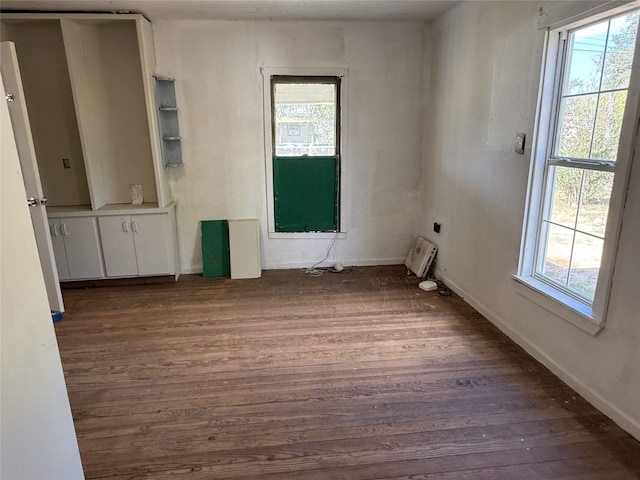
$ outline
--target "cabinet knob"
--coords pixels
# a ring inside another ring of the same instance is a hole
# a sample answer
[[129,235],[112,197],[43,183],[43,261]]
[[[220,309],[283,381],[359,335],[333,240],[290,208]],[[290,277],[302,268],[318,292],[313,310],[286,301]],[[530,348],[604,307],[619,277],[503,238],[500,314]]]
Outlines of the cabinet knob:
[[127,220],[123,221],[122,226],[123,232],[128,233],[129,231],[129,226]]

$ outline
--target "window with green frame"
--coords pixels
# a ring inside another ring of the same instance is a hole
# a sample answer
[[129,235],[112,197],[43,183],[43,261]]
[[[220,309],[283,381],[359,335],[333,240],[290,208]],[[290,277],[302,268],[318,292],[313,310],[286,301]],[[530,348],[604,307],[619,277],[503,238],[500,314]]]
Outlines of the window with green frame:
[[274,222],[276,232],[339,232],[340,192],[340,78],[319,76],[271,76],[271,100],[272,122]]

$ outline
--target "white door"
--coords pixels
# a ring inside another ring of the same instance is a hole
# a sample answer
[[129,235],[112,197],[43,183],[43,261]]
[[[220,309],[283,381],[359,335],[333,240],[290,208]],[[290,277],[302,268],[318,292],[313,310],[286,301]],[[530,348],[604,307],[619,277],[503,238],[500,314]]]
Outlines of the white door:
[[33,206],[29,208],[48,297],[50,310],[64,312],[64,307],[49,229],[45,204],[46,200],[42,190],[29,119],[14,44],[10,42],[0,42],[0,63],[3,82],[8,102],[9,111],[14,135],[17,145],[27,198],[32,198]]
[[98,218],[100,229],[100,234],[105,262],[106,272],[108,277],[136,276],[138,272],[131,220],[131,216],[103,216]]
[[92,279],[104,277],[104,272],[98,230],[95,217],[68,217],[66,218],[60,218],[60,227],[64,242],[68,265],[71,279]]
[[139,275],[159,275],[171,273],[171,267],[169,264],[169,259],[167,242],[168,236],[165,230],[165,223],[169,220],[167,215],[157,215],[138,215],[132,216],[132,227],[134,233],[136,254]]
[[[1,353],[0,372],[1,383],[0,400],[2,415],[0,430],[1,455],[0,478],[7,479],[23,478],[80,480],[84,477],[58,349],[33,229],[24,197],[25,191],[16,145],[11,126],[7,105],[0,102],[0,299],[0,349]],[[0,92],[4,88],[0,81]]]

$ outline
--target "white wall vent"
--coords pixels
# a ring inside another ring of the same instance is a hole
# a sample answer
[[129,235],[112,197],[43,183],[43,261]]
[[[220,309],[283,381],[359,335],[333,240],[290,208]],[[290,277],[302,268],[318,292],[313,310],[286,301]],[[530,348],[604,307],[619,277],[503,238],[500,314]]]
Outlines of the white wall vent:
[[409,270],[413,272],[418,277],[422,277],[426,275],[431,264],[432,263],[437,251],[437,247],[431,242],[427,240],[422,236],[418,236],[410,250],[405,261],[405,264]]

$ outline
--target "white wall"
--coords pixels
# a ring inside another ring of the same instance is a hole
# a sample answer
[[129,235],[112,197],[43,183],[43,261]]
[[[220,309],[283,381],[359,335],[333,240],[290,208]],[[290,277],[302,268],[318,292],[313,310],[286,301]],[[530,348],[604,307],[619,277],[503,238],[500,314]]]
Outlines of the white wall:
[[[0,264],[0,479],[32,479],[72,480],[84,478],[60,359],[31,221],[25,199],[26,195],[6,102],[2,101],[0,107],[1,159]],[[0,92],[5,90],[0,81]]]
[[[421,205],[422,230],[439,243],[438,267],[450,285],[493,322],[584,396],[635,436],[640,439],[640,283],[637,276],[640,271],[640,257],[636,252],[640,239],[640,168],[636,165],[632,173],[606,326],[598,336],[591,336],[534,304],[516,293],[511,275],[516,273],[530,156],[529,147],[524,156],[513,154],[513,140],[516,132],[526,132],[531,144],[544,33],[537,29],[539,10],[547,2],[465,2],[432,23],[430,47],[431,73],[424,96],[426,113]],[[439,236],[430,232],[433,221],[442,221],[442,232]]]
[[347,149],[343,153],[343,167],[347,169],[348,186],[343,193],[348,215],[347,238],[338,242],[338,258],[346,264],[399,263],[404,259],[415,233],[414,223],[418,205],[421,164],[423,26],[420,22],[382,23],[352,22],[257,22],[162,20],[153,23],[158,73],[176,77],[180,125],[185,167],[170,170],[172,192],[177,204],[178,227],[183,271],[201,271],[199,220],[256,218],[260,220],[264,268],[287,268],[311,265],[324,257],[330,240],[267,239],[267,228],[262,83],[260,67],[348,67],[348,130]]

